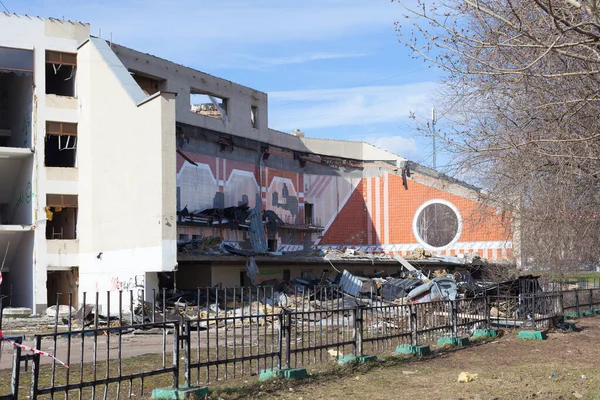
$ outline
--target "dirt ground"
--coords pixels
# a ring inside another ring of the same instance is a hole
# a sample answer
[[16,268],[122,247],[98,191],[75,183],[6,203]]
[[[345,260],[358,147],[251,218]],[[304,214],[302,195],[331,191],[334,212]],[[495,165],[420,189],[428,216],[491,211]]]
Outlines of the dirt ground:
[[[517,338],[515,333],[507,333],[498,339],[456,350],[442,350],[430,358],[424,359],[390,360],[380,363],[352,368],[342,368],[322,374],[312,376],[306,381],[265,383],[211,395],[211,398],[234,399],[252,398],[271,399],[439,399],[551,399],[600,398],[600,316],[578,319],[579,332],[550,332],[547,341],[528,341]],[[478,374],[476,379],[468,383],[458,383],[457,378],[462,371]]]

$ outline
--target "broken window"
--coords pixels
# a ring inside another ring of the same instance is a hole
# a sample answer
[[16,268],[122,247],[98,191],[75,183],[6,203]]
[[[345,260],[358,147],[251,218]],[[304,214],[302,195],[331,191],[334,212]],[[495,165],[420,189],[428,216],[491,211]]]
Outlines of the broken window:
[[130,73],[136,82],[144,92],[145,94],[149,96],[154,94],[161,90],[160,88],[162,84],[165,80],[163,79],[149,76],[136,71],[130,71]]
[[77,55],[73,53],[66,53],[48,50],[46,53],[46,94],[53,94],[61,96],[66,96],[75,97],[75,79],[77,64]]
[[268,251],[272,252],[276,252],[278,248],[278,243],[277,239],[268,239]]
[[309,281],[314,279],[313,275],[313,271],[309,269],[305,270],[302,270],[301,273],[301,279],[308,280],[310,280]]
[[0,70],[20,72],[33,72],[33,51],[24,49],[20,49],[0,47]]
[[45,165],[48,167],[75,167],[76,163],[77,131],[77,123],[72,123],[48,121],[46,123],[45,150]]
[[219,97],[215,95],[198,91],[192,89],[190,92],[190,108],[193,113],[210,117],[221,119],[226,123],[228,118],[228,99]]
[[251,123],[253,128],[258,129],[258,107],[256,106],[251,106]]
[[77,238],[76,233],[78,203],[78,199],[77,195],[69,195],[47,194],[46,205],[45,211],[47,220],[46,229],[46,239],[51,240],[72,240]]
[[189,235],[187,234],[179,234],[179,241],[185,241],[185,242],[189,241]]
[[436,248],[444,247],[452,242],[459,235],[459,217],[454,209],[448,205],[440,202],[435,202],[424,207],[418,214],[416,222],[416,234],[421,241],[430,246]]
[[306,203],[304,204],[305,224],[309,225],[314,223],[313,220],[313,215],[314,205],[310,203]]

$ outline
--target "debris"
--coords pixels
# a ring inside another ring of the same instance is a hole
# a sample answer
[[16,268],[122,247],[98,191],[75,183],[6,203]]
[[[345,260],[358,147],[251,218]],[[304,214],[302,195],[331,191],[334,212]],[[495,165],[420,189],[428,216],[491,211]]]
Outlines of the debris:
[[21,318],[28,317],[32,314],[32,310],[31,308],[23,307],[7,307],[2,309],[2,315],[3,317],[12,318]]
[[461,372],[458,377],[458,382],[461,383],[467,383],[472,381],[478,378],[478,374],[474,374],[467,372]]
[[258,282],[258,277],[260,273],[259,269],[255,261],[254,257],[250,257],[248,258],[246,268],[248,277],[249,277],[253,285],[256,285]]
[[584,395],[578,392],[573,392],[573,396],[578,399],[580,399],[584,397]]
[[435,278],[431,281],[417,287],[410,292],[407,296],[408,299],[414,299],[418,302],[428,302],[438,300],[455,300],[457,295],[457,289],[456,282],[452,279],[443,277],[445,278]]
[[332,357],[336,359],[342,356],[342,353],[338,351],[333,349],[329,349],[328,352],[328,354]]
[[411,290],[423,284],[423,282],[421,279],[411,278],[406,279],[400,278],[392,278],[383,283],[381,292],[383,299],[389,301],[393,301],[399,298],[405,297]]
[[[64,317],[68,317],[74,315],[77,311],[76,309],[67,305],[59,305],[58,308],[58,316],[62,318]],[[51,306],[46,309],[46,315],[50,317],[56,317],[57,311],[57,306],[53,305],[55,306]]]
[[549,379],[556,379],[558,375],[557,376],[557,372],[553,372],[553,373],[550,377],[549,375]]
[[405,371],[407,370],[401,372],[403,373],[401,374],[406,375],[410,375],[417,374],[417,371]]

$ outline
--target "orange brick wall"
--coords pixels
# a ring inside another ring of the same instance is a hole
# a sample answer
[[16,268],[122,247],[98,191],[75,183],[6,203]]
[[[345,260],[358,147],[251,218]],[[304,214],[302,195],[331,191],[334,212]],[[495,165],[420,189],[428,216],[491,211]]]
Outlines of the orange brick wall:
[[[463,222],[462,232],[458,242],[504,241],[510,239],[510,234],[506,227],[509,223],[507,216],[502,213],[498,214],[495,208],[484,206],[480,202],[408,179],[408,191],[404,188],[401,177],[389,173],[387,196],[388,230],[384,230],[385,222],[385,178],[364,178],[358,187],[325,234],[320,244],[414,244],[418,243],[412,229],[412,222],[418,208],[428,200],[441,199],[451,202],[460,212]],[[373,230],[372,241],[368,240],[368,229],[370,223]],[[371,184],[370,199],[367,193],[367,184]],[[367,213],[368,202],[372,204],[370,213]],[[379,196],[377,196],[377,186],[379,186]]]

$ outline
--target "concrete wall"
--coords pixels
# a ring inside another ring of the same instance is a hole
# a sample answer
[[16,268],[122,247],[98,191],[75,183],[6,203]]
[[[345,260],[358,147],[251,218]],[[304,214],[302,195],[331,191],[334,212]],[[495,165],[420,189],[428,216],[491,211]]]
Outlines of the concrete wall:
[[6,208],[7,212],[7,219],[14,218],[11,224],[20,224],[29,225],[33,223],[33,216],[35,200],[35,194],[33,188],[32,176],[33,168],[33,157],[29,157],[22,160],[21,165],[16,180],[11,200]]
[[87,178],[80,181],[79,218],[80,246],[80,291],[112,290],[145,288],[147,271],[171,271],[176,263],[175,192],[175,95],[166,93],[156,96],[139,105],[133,102],[127,88],[117,76],[120,72],[115,64],[107,62],[110,50],[105,42],[91,40],[81,47],[78,55],[79,75],[79,95],[81,106],[79,129],[79,174]]
[[[17,185],[20,191],[30,180],[32,197],[30,204],[33,208],[34,233],[31,242],[31,246],[22,245],[15,259],[34,260],[27,275],[32,277],[33,285],[23,287],[23,291],[19,296],[29,299],[33,296],[35,301],[29,302],[39,313],[45,309],[47,300],[46,285],[46,273],[48,264],[45,234],[44,208],[47,193],[61,193],[65,185],[48,185],[44,163],[44,147],[45,123],[47,119],[56,121],[77,122],[77,109],[70,108],[67,113],[60,108],[52,107],[47,109],[45,89],[46,85],[45,74],[45,50],[54,50],[75,53],[79,44],[89,36],[89,25],[76,22],[45,19],[37,17],[10,15],[2,13],[0,17],[0,46],[34,50],[34,58],[33,97],[26,93],[25,97],[31,97],[31,139],[28,139],[28,145],[35,148],[33,166],[29,176],[18,177],[22,185]],[[76,184],[69,189],[76,192]]]

